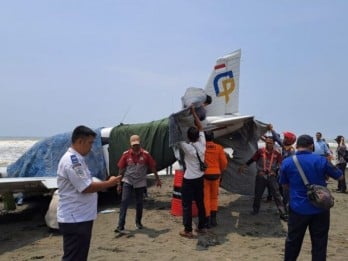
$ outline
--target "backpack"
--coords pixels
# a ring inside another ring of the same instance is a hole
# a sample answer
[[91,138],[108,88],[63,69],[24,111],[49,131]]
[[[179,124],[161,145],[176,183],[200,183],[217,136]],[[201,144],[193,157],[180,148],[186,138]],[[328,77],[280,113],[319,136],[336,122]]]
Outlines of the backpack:
[[348,162],[348,150],[345,150],[344,154],[342,155],[345,161]]

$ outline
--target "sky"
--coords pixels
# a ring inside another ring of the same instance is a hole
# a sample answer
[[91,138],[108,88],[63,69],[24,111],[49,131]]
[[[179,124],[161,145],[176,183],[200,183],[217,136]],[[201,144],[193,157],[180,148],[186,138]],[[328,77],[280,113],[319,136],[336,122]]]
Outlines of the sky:
[[83,0],[54,0],[10,1],[0,0],[0,95],[1,99],[0,122],[0,136],[23,136],[46,137],[69,131],[81,124],[94,128],[116,126],[121,123],[143,123],[167,117],[181,108],[181,98],[189,86],[204,88],[217,58],[238,49],[242,50],[239,86],[239,113],[253,115],[257,120],[272,124],[278,132],[291,131],[299,135],[305,133],[313,135],[320,130],[325,138],[335,138],[338,134],[348,136],[347,116],[345,107],[348,95],[347,83],[348,55],[348,1],[342,0],[283,0],[245,1],[223,0],[216,1],[194,0],[159,1],[155,0]]

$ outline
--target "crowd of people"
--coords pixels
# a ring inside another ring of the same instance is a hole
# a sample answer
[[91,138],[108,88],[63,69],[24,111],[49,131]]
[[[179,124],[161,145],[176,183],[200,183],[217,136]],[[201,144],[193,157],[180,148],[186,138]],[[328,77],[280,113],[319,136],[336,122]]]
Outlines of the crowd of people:
[[[269,188],[271,197],[272,197],[279,211],[281,219],[287,221],[288,229],[285,245],[285,251],[284,260],[290,261],[296,260],[300,252],[305,233],[308,227],[312,245],[312,260],[326,260],[329,226],[330,228],[330,209],[323,209],[313,205],[308,198],[307,193],[307,187],[295,162],[298,161],[299,165],[303,168],[304,174],[311,184],[327,186],[327,181],[329,177],[338,180],[337,192],[346,193],[345,169],[347,163],[345,159],[346,147],[343,136],[340,135],[335,139],[337,143],[336,156],[336,166],[333,165],[331,161],[334,157],[333,153],[320,132],[316,132],[316,141],[310,135],[301,135],[296,140],[296,135],[290,132],[283,132],[284,139],[274,130],[270,123],[268,130],[272,135],[262,137],[266,147],[258,149],[252,157],[244,164],[239,168],[239,172],[243,174],[244,169],[255,161],[257,172],[255,180],[255,190],[253,208],[251,214],[255,215],[259,213],[261,199],[266,188]],[[275,141],[278,145],[276,148]]]
[[[316,133],[316,141],[310,135],[300,135],[296,140],[296,135],[290,132],[284,132],[282,136],[276,132],[270,123],[267,133],[272,134],[261,137],[266,146],[258,149],[252,157],[239,167],[239,174],[243,173],[245,169],[255,162],[257,173],[255,179],[254,198],[251,214],[258,215],[265,190],[269,189],[271,196],[277,207],[281,219],[288,222],[288,231],[285,243],[285,255],[284,260],[296,260],[300,251],[305,232],[309,228],[312,244],[312,254],[313,260],[325,260],[330,222],[330,210],[322,209],[311,205],[307,197],[307,189],[301,177],[294,161],[294,156],[298,160],[311,184],[318,184],[326,186],[328,177],[338,180],[337,192],[346,193],[346,183],[344,174],[347,163],[345,159],[346,147],[343,135],[337,135],[336,166],[331,163],[333,155],[320,132]],[[72,145],[60,160],[58,167],[58,187],[59,199],[57,217],[60,231],[63,236],[63,255],[62,260],[87,260],[92,230],[93,222],[97,215],[97,192],[115,186],[121,195],[121,202],[118,223],[115,232],[124,234],[127,210],[134,191],[135,196],[136,216],[134,221],[137,229],[143,229],[142,219],[144,195],[146,191],[146,177],[149,169],[154,173],[157,186],[161,187],[161,182],[156,169],[156,163],[151,154],[141,147],[141,141],[139,136],[135,134],[130,137],[130,149],[124,152],[117,164],[119,171],[119,176],[111,176],[108,180],[100,182],[94,182],[84,158],[90,151],[96,135],[94,131],[85,126],[78,126],[73,131],[71,140]],[[187,130],[188,142],[184,141],[179,143],[184,155],[184,172],[182,187],[183,230],[178,233],[181,237],[194,238],[196,234],[206,233],[208,229],[217,226],[218,196],[221,174],[227,167],[228,162],[222,146],[214,142],[214,133],[210,131],[204,132],[200,118],[192,105],[190,109],[194,119],[194,125]],[[193,200],[197,203],[198,215],[198,226],[193,230],[192,207]]]

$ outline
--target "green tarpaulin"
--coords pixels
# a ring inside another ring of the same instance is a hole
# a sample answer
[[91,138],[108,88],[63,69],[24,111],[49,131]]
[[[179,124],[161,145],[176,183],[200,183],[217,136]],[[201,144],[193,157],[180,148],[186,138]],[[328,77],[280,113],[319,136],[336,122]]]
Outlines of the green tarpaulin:
[[173,164],[176,160],[173,152],[169,145],[169,133],[168,118],[156,121],[153,121],[149,123],[120,125],[113,128],[110,134],[109,143],[109,169],[111,175],[118,175],[118,171],[117,164],[123,152],[130,148],[130,144],[129,140],[130,136],[135,134],[140,136],[141,140],[141,146],[150,153],[157,163],[157,170],[161,170]]

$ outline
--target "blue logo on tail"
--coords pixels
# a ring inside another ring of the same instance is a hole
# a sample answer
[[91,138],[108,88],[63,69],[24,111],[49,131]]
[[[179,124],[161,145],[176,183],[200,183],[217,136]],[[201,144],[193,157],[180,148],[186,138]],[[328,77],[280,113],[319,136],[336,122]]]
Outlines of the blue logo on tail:
[[[235,84],[232,71],[228,71],[217,75],[216,76],[214,79],[213,83],[216,96],[220,97],[224,96],[225,98],[225,102],[228,103],[230,98],[231,93],[233,92],[235,88]],[[221,81],[221,88],[219,88],[219,84]]]

